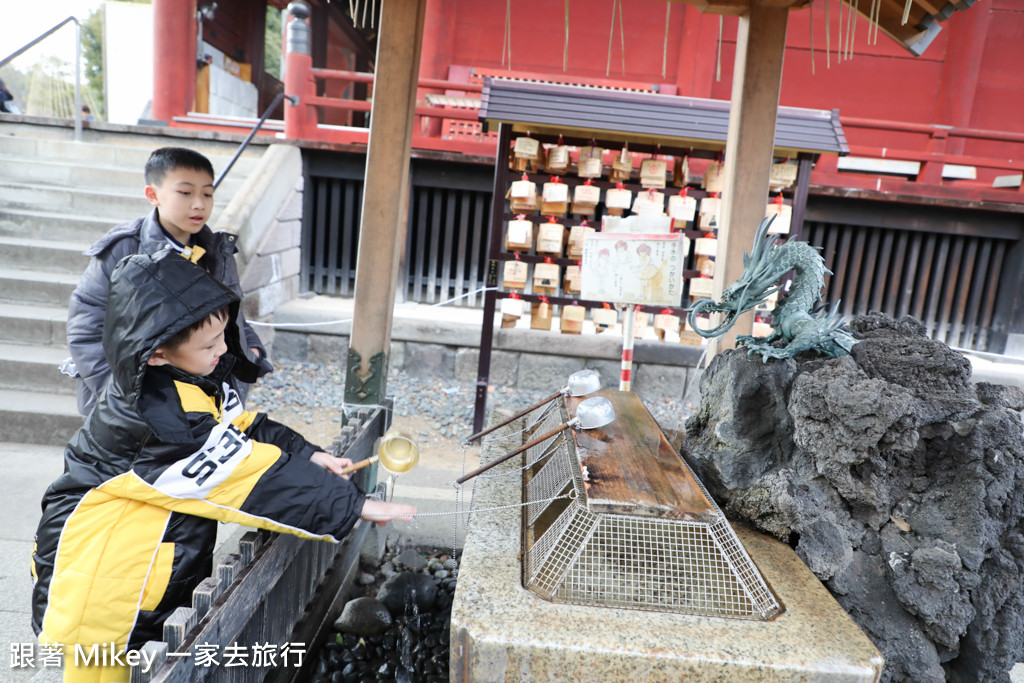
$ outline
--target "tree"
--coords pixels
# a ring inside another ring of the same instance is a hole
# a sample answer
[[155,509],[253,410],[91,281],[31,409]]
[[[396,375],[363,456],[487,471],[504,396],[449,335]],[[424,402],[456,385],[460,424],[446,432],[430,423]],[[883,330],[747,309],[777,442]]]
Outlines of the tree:
[[[82,23],[82,44],[85,74],[84,100],[90,104],[97,119],[105,119],[105,94],[103,66],[103,18],[102,7],[91,12]],[[151,0],[126,0],[136,4],[151,4]]]
[[273,76],[281,81],[281,46],[282,24],[282,11],[268,5],[266,9],[265,34],[264,72]]
[[82,23],[81,39],[84,64],[85,94],[84,100],[91,103],[92,112],[96,118],[100,120],[105,119],[105,100],[103,72],[102,10],[98,9],[91,12]]

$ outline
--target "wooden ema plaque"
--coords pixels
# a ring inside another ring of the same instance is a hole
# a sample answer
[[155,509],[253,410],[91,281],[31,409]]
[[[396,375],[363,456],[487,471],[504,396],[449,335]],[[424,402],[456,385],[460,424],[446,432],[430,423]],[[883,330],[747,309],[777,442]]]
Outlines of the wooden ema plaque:
[[579,402],[600,395],[611,401],[617,419],[604,427],[572,430],[578,460],[586,469],[586,501],[589,511],[595,514],[622,514],[702,521],[717,519],[716,508],[706,495],[690,469],[672,447],[658,425],[635,393],[606,388],[584,397],[566,396],[565,402],[568,415],[574,418]]

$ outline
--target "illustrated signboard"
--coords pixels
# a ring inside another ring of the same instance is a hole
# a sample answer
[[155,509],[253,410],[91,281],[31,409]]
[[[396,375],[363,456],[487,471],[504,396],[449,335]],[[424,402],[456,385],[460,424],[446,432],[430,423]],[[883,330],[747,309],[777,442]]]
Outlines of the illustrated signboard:
[[689,248],[688,240],[682,233],[662,234],[610,233],[602,232],[585,235],[584,240],[581,273],[581,296],[585,299],[617,303],[668,306],[679,306],[682,294],[684,259]]

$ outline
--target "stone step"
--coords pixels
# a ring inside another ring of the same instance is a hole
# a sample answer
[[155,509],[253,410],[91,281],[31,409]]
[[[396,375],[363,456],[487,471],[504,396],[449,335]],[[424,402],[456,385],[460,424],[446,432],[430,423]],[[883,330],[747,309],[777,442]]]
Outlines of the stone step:
[[66,343],[66,327],[67,309],[63,308],[0,303],[0,342],[36,345],[61,345]]
[[71,295],[79,280],[79,275],[12,268],[0,269],[0,300],[12,303],[39,304],[56,307],[67,306]]
[[9,209],[23,209],[40,211],[49,210],[56,210],[62,213],[108,218],[115,223],[130,217],[145,214],[152,208],[141,190],[133,193],[88,190],[28,183],[23,183],[0,179],[0,194],[4,199],[4,205]]
[[82,417],[78,414],[76,399],[73,395],[0,389],[0,441],[9,442],[63,446],[82,424]]
[[[0,181],[10,181],[19,183],[120,193],[140,197],[145,186],[143,167],[133,168],[80,163],[76,164],[60,159],[35,159],[30,164],[15,156],[0,153]],[[229,198],[235,194],[245,180],[237,164],[217,189],[218,197]]]
[[[68,164],[109,167],[134,171],[141,177],[146,161],[153,150],[162,146],[181,146],[196,150],[209,158],[217,175],[225,168],[238,148],[239,143],[176,138],[104,135],[103,142],[75,141],[71,139],[63,139],[38,136],[36,126],[24,134],[17,134],[17,129],[5,126],[0,129],[0,155],[11,156],[23,161],[27,159],[56,161]],[[243,178],[256,166],[263,151],[263,146],[251,147],[236,161],[229,177],[236,173]],[[9,129],[14,134],[5,134]]]
[[4,236],[0,238],[0,268],[4,270],[18,268],[75,275],[81,275],[88,263],[88,258],[81,253],[88,247],[87,243],[74,244],[40,239],[31,239]]
[[100,218],[92,216],[71,215],[47,211],[17,210],[0,206],[0,236],[18,237],[22,238],[69,242],[80,244],[91,244],[104,235],[109,229],[127,219],[123,217],[113,218]]
[[58,369],[59,364],[69,356],[67,348],[62,346],[51,346],[27,345],[0,343],[0,389],[53,392],[59,394],[75,394],[75,380],[61,373]]

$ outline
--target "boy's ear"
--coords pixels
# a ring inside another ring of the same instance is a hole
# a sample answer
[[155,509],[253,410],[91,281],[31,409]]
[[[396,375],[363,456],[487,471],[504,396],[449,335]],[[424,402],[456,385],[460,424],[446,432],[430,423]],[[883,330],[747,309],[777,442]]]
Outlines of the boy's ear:
[[155,206],[159,206],[159,200],[156,193],[156,189],[153,184],[148,184],[145,188],[144,192],[147,199],[151,205]]
[[160,366],[169,364],[170,360],[166,356],[161,346],[148,358],[147,363],[148,366]]

